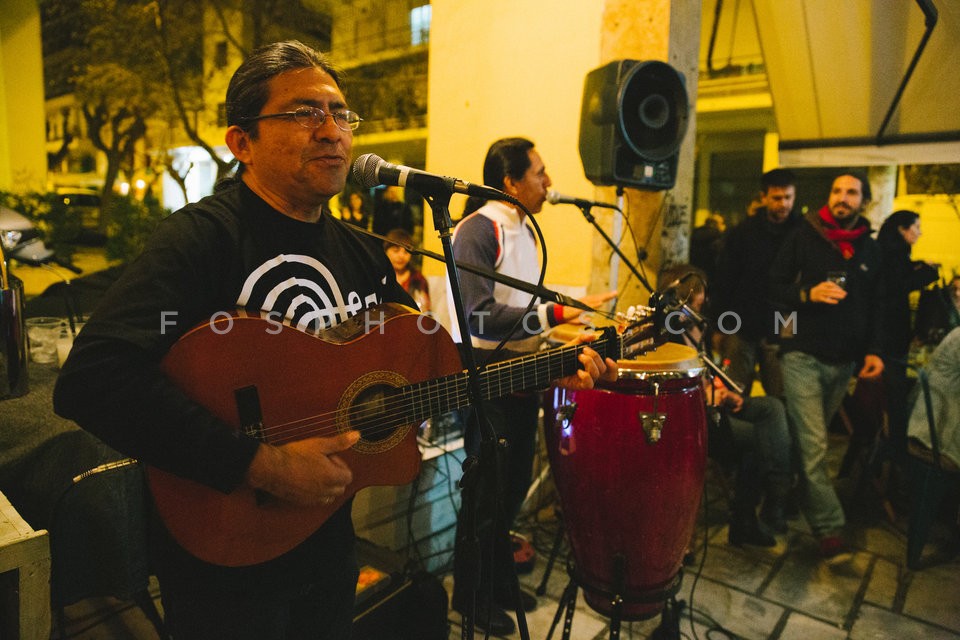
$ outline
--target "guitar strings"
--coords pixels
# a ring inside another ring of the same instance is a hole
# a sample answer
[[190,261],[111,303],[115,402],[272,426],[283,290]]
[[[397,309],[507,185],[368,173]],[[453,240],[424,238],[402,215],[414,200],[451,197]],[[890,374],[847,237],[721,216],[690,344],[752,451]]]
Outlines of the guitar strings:
[[[361,421],[376,417],[379,427],[361,429],[361,434],[369,438],[394,431],[400,425],[419,422],[469,404],[467,374],[463,372],[434,380],[415,383],[393,389],[400,392],[391,394],[386,401],[373,400],[295,420],[262,428],[261,435],[276,445],[312,436],[334,435],[341,431],[340,425],[349,422],[349,417],[358,417]],[[542,352],[490,365],[481,372],[481,389],[485,397],[497,397],[504,394],[505,383],[508,393],[519,388],[539,386],[541,375],[549,376],[551,367],[557,365],[553,360],[571,359],[576,363],[584,345],[604,348],[607,339],[600,339],[590,343],[583,343],[546,352]],[[523,365],[523,360],[544,360],[532,369],[532,377]],[[364,414],[372,409],[382,410],[368,417]],[[499,394],[491,393],[495,386]],[[526,382],[530,376],[534,380]],[[521,386],[516,386],[518,378]]]
[[[356,404],[346,409],[338,409],[314,416],[264,428],[263,433],[283,431],[273,442],[286,442],[314,435],[332,435],[340,431],[337,423],[353,414],[362,416],[363,409],[376,408],[388,408],[392,410],[379,412],[377,416],[383,425],[373,429],[362,429],[362,433],[371,436],[388,433],[403,424],[425,419],[468,404],[466,373],[448,376],[453,382],[453,391],[450,390],[450,383],[443,384],[443,379],[408,385],[407,389],[426,385],[427,393],[414,394],[414,400],[402,392],[394,395],[396,401],[383,403],[376,401]],[[508,389],[514,389],[518,378],[523,386],[536,385],[541,374],[535,372],[533,381],[526,383],[528,375],[518,374],[510,369],[516,366],[516,361],[511,361],[507,384]],[[504,377],[499,370],[506,367],[492,367],[486,379],[498,374],[492,384],[485,385],[488,394],[493,395],[490,388],[496,385],[503,396]],[[412,408],[420,404],[421,412],[410,416],[408,412],[393,413],[394,408]],[[548,358],[562,358],[572,355],[579,356],[578,352],[552,353]],[[421,411],[424,405],[432,408],[428,412]],[[541,370],[550,368],[548,363]],[[534,354],[542,358],[544,354]],[[436,405],[437,411],[431,410]],[[396,420],[396,425],[390,422]]]

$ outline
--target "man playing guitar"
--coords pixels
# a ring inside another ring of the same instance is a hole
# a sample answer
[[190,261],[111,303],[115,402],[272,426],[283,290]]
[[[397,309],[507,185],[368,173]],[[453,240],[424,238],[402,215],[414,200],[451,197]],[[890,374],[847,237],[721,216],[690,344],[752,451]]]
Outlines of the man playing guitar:
[[[308,331],[339,331],[343,350],[352,342],[341,329],[359,327],[379,336],[376,315],[390,326],[406,317],[389,303],[414,304],[397,283],[379,242],[361,236],[329,213],[328,199],[343,190],[359,116],[348,109],[336,71],[323,55],[297,42],[280,42],[258,49],[237,69],[226,92],[227,145],[240,164],[235,177],[219,185],[213,195],[186,206],[162,221],[143,254],[126,268],[77,339],[55,388],[55,410],[147,466],[152,496],[150,543],[151,564],[160,582],[167,626],[176,640],[318,638],[349,638],[357,573],[350,505],[363,457],[408,441],[404,424],[433,409],[433,396],[385,421],[391,428],[377,432],[381,418],[419,391],[404,372],[375,372],[336,388],[334,406],[313,407],[312,399],[335,387],[334,377],[386,349],[366,348],[320,363],[306,351],[323,342]],[[582,368],[565,379],[568,385],[589,388],[598,377],[617,368],[585,346],[574,357]],[[426,377],[451,373],[449,359],[440,351],[417,349],[434,354]],[[398,351],[416,357],[405,341],[393,340]]]

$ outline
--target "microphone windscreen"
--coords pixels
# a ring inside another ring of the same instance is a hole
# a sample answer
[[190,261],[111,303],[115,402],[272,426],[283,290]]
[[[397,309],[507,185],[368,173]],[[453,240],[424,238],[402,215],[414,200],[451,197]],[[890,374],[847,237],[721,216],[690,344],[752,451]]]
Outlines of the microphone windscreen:
[[562,197],[560,193],[554,190],[547,191],[546,199],[549,203],[554,205],[559,204]]
[[363,188],[371,188],[379,186],[380,182],[377,177],[377,171],[379,167],[384,161],[378,156],[372,153],[368,153],[362,155],[355,160],[353,164],[352,171],[355,179]]

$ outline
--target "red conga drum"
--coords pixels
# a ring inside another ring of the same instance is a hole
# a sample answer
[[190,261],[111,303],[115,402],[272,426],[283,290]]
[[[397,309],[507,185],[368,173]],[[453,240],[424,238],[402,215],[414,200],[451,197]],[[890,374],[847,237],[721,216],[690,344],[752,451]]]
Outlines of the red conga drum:
[[695,349],[669,342],[639,358],[619,361],[619,381],[590,390],[574,391],[553,387],[547,392],[544,421],[548,453],[573,554],[573,577],[584,592],[587,603],[598,612],[612,618],[615,598],[621,600],[620,620],[643,620],[659,613],[666,599],[679,589],[681,563],[693,533],[702,492],[706,460],[706,418],[701,382],[702,364]]

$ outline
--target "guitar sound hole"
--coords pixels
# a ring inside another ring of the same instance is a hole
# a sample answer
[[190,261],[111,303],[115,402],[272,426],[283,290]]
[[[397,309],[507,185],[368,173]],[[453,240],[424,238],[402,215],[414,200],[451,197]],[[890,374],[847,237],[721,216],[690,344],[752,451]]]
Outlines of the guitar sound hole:
[[396,389],[386,385],[373,385],[360,392],[352,402],[349,412],[349,418],[350,426],[360,432],[364,440],[375,442],[389,438],[397,427],[404,423],[404,418],[401,414],[402,409],[398,400]]

